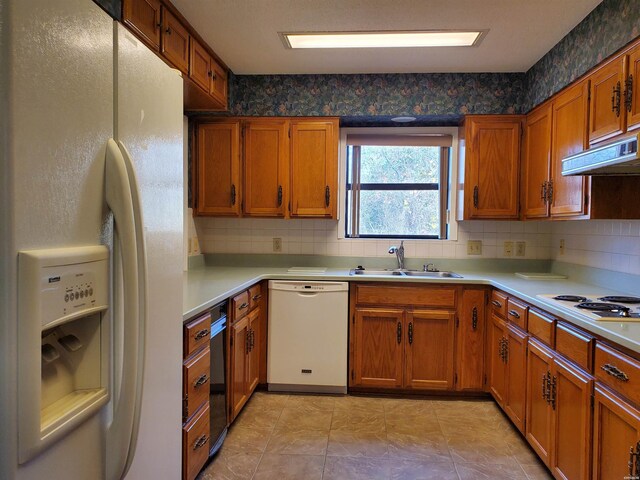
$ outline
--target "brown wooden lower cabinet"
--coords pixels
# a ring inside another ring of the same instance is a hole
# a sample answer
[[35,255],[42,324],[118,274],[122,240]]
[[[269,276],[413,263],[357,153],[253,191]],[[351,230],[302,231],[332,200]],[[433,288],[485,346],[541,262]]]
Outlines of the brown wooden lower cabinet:
[[506,397],[506,380],[505,357],[505,338],[506,322],[494,314],[493,314],[489,323],[489,329],[487,337],[487,367],[489,391],[498,404],[502,406]]
[[483,288],[464,288],[462,295],[462,303],[458,310],[459,321],[457,330],[456,347],[456,362],[457,380],[456,389],[462,391],[482,391],[484,387],[485,355],[485,319],[486,305],[488,298],[488,291]]
[[594,401],[593,456],[593,480],[618,480],[628,478],[637,478],[640,473],[639,457],[640,451],[640,411],[596,382]]
[[183,444],[183,480],[191,480],[195,479],[209,457],[210,445],[210,425],[209,406],[207,403],[194,417],[190,422],[183,426],[182,434]]
[[571,480],[577,480],[589,478],[591,451],[591,427],[592,423],[591,396],[593,381],[592,377],[564,360],[551,350],[535,340],[530,340],[529,346],[527,376],[528,381],[526,425],[526,437],[532,447],[557,478]]

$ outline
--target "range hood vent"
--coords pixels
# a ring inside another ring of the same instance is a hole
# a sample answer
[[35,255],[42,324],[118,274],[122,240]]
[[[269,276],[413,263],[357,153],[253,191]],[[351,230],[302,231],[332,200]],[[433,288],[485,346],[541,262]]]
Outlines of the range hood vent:
[[562,176],[581,175],[590,175],[594,176],[607,175],[640,175],[640,159],[638,155],[638,146],[640,134],[620,140],[613,143],[572,155],[562,160]]

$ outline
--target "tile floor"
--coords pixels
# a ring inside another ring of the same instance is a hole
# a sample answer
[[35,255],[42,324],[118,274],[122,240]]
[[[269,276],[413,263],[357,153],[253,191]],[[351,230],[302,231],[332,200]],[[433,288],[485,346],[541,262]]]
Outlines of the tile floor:
[[197,480],[271,479],[276,480],[361,480],[393,479],[398,480],[431,479],[436,480],[499,479],[551,479],[550,475],[517,431],[492,401],[399,399],[344,396],[283,395],[258,392],[252,398],[231,428],[222,449],[200,475]]

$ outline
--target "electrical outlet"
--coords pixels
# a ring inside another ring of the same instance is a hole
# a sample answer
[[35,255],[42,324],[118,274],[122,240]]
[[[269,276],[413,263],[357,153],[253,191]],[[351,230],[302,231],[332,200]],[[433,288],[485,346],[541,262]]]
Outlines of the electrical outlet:
[[467,255],[481,255],[482,253],[482,241],[480,240],[468,240],[467,245]]
[[503,245],[503,253],[505,257],[509,257],[513,256],[513,250],[514,246],[512,241],[505,241]]
[[282,252],[282,239],[278,237],[275,237],[271,240],[273,240],[273,252]]
[[565,240],[561,238],[559,248],[559,253],[560,255],[564,255],[565,253]]
[[518,241],[517,240],[516,245],[515,255],[519,257],[524,257],[526,253],[526,242],[524,241]]

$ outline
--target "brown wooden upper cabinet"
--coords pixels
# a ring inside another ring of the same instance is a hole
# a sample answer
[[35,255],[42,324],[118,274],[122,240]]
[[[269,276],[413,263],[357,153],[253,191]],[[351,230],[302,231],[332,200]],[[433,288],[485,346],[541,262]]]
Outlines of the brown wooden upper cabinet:
[[123,22],[128,26],[151,48],[158,52],[160,48],[161,26],[161,5],[160,0],[123,0]]
[[591,99],[590,107],[589,140],[590,144],[596,144],[636,128],[640,125],[640,104],[638,83],[640,71],[640,46],[636,46],[629,51],[614,58],[597,69],[588,77],[591,83],[590,89]]
[[195,211],[197,215],[240,216],[241,195],[240,180],[240,121],[231,121],[201,124],[197,128],[197,177],[195,200]]
[[201,89],[215,99],[222,109],[227,109],[227,72],[210,54],[197,40],[191,37],[190,44],[189,78],[195,82]]
[[544,218],[549,216],[549,185],[551,176],[552,108],[551,103],[545,103],[527,115],[526,119],[522,160],[523,190],[523,214],[525,218]]
[[520,141],[523,117],[514,115],[472,115],[465,118],[464,136],[466,145],[464,156],[464,187],[463,214],[460,219],[518,219],[519,188]]
[[190,36],[188,31],[172,13],[163,5],[162,12],[161,52],[173,66],[185,74],[188,74],[189,64],[189,44]]
[[314,217],[337,218],[337,193],[338,119],[329,120],[291,120],[291,217]]
[[250,216],[284,216],[286,212],[288,199],[287,194],[289,148],[288,137],[288,121],[284,119],[253,119],[245,122],[243,127],[244,149],[244,197],[243,214]]

